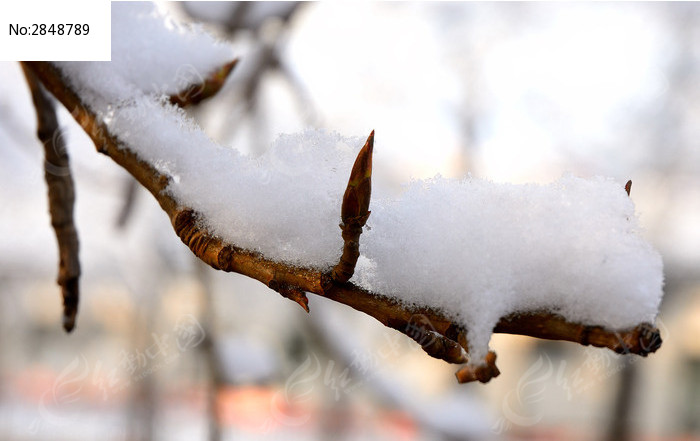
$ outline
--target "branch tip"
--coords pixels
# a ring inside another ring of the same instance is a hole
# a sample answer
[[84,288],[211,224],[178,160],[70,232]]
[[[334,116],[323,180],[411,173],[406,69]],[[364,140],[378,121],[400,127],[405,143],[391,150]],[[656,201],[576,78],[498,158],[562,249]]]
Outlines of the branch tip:
[[62,318],[62,326],[66,333],[71,333],[75,327],[77,313],[77,309],[70,309],[64,306],[64,310]]
[[216,94],[223,86],[226,80],[234,68],[237,64],[239,60],[237,58],[224,65],[212,73],[206,78],[201,78],[197,72],[186,72],[187,75],[193,75],[199,77],[197,82],[193,83],[191,82],[182,90],[170,96],[170,103],[184,108],[190,105],[195,105],[208,98]]

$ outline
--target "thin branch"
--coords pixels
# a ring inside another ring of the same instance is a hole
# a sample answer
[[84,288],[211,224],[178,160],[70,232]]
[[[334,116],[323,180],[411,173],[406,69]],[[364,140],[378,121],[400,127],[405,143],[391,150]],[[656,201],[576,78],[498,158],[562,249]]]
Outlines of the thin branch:
[[57,282],[61,288],[63,303],[63,327],[68,333],[74,329],[79,300],[79,280],[80,274],[79,243],[73,217],[73,210],[75,198],[73,181],[69,164],[69,160],[63,136],[59,127],[52,98],[46,93],[34,74],[23,65],[23,70],[30,89],[37,116],[37,136],[43,145],[45,158],[44,166],[45,178],[48,189],[48,198],[51,221],[57,240],[59,253],[59,268]]
[[[253,278],[289,297],[292,291],[296,297],[307,291],[352,307],[373,317],[385,325],[401,332],[418,341],[422,332],[436,338],[436,344],[420,344],[431,355],[449,362],[461,362],[465,360],[462,351],[468,348],[467,334],[461,324],[454,322],[441,310],[407,306],[388,296],[370,292],[350,282],[341,283],[333,280],[332,275],[312,268],[296,267],[269,259],[258,253],[225,242],[205,229],[198,220],[201,215],[190,208],[179,205],[165,190],[171,178],[159,172],[151,165],[141,160],[112,134],[91,110],[86,107],[54,66],[47,62],[24,62],[69,111],[95,143],[98,151],[106,154],[130,173],[151,192],[169,217],[176,233],[197,257],[215,269],[240,273]],[[661,343],[658,329],[649,324],[641,324],[633,328],[618,332],[569,322],[559,315],[545,311],[527,311],[502,318],[496,326],[494,332],[518,334],[548,339],[566,340],[583,344],[609,348],[617,352],[645,355],[658,349]],[[471,371],[462,370],[459,379],[463,381],[487,381],[497,374],[494,353],[479,363],[472,363]]]

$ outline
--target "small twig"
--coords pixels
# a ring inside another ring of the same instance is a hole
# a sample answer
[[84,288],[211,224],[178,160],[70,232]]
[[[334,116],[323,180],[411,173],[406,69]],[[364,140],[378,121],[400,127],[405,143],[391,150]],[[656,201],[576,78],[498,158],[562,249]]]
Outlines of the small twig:
[[63,302],[63,327],[68,333],[74,329],[79,299],[79,280],[80,274],[79,243],[73,217],[73,210],[75,197],[72,177],[69,165],[69,159],[62,133],[59,127],[55,110],[51,97],[46,93],[34,74],[22,63],[23,70],[30,89],[37,116],[37,136],[43,145],[45,158],[44,169],[48,192],[49,209],[52,225],[58,242],[59,258],[59,267],[57,283],[61,286]]
[[599,326],[590,326],[569,322],[562,317],[547,311],[537,311],[523,314],[512,314],[500,320],[492,332],[497,333],[520,334],[545,339],[570,341],[586,346],[605,347],[617,353],[633,353],[644,357],[654,352],[661,346],[662,340],[658,329],[649,323],[641,323],[633,328],[618,332],[611,331]]
[[339,262],[333,269],[331,275],[334,282],[341,283],[347,282],[352,276],[359,256],[359,240],[362,230],[370,214],[369,207],[371,196],[372,157],[374,138],[374,131],[372,131],[363,147],[360,151],[354,163],[346,190],[343,197],[341,212],[341,226],[344,243],[343,252]]

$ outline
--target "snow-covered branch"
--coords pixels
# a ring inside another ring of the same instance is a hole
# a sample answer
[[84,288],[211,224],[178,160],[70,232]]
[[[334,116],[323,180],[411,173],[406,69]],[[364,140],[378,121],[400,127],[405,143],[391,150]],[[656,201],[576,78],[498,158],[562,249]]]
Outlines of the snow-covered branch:
[[[53,64],[46,62],[25,62],[24,64],[65,107],[93,140],[98,150],[111,158],[136,178],[140,184],[150,191],[170,218],[175,232],[194,254],[213,268],[240,273],[253,278],[304,306],[305,293],[310,292],[350,306],[375,318],[385,325],[402,332],[418,342],[429,355],[453,363],[464,363],[469,346],[465,324],[460,322],[438,305],[434,307],[410,305],[393,296],[369,291],[354,283],[340,281],[331,275],[331,271],[291,264],[281,260],[268,258],[263,254],[226,241],[206,228],[206,219],[196,210],[184,205],[174,198],[168,188],[174,177],[139,157],[135,152],[137,147],[126,144],[86,105],[63,75]],[[645,356],[659,348],[661,342],[658,330],[651,324],[643,323],[627,329],[613,330],[602,327],[571,322],[555,312],[539,308],[514,312],[500,318],[493,331],[574,342],[608,348],[620,353],[631,353]],[[484,382],[497,375],[494,352],[490,352],[479,362],[473,361],[458,372],[457,377],[462,382],[478,380]],[[371,136],[364,151],[369,150]],[[349,188],[354,185],[351,177]]]
[[609,179],[566,176],[549,185],[498,184],[481,179],[435,179],[410,183],[400,197],[387,197],[381,188],[372,189],[373,132],[356,155],[363,139],[350,139],[319,130],[283,136],[260,158],[250,158],[229,147],[216,144],[180,108],[217,93],[234,67],[232,50],[196,29],[175,26],[148,3],[112,3],[113,46],[111,62],[27,62],[23,64],[66,108],[94,142],[98,151],[109,156],[149,190],[169,217],[176,233],[197,257],[214,268],[250,276],[308,310],[307,292],[350,306],[411,337],[431,356],[453,363],[470,362],[456,374],[459,382],[488,381],[499,373],[488,344],[492,331],[576,342],[644,356],[661,346],[659,332],[653,325],[662,295],[663,276],[661,256],[642,238],[633,202],[623,186]]

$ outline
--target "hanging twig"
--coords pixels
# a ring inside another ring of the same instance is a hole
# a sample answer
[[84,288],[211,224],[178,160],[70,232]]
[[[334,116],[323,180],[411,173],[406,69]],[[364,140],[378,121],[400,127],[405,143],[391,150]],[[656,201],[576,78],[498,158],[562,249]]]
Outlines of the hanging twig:
[[79,243],[73,217],[73,210],[75,197],[73,181],[69,165],[69,159],[62,133],[58,125],[56,113],[52,99],[45,91],[31,70],[26,69],[23,63],[25,77],[30,88],[37,117],[37,136],[43,145],[45,160],[44,164],[45,178],[48,189],[48,198],[51,221],[57,240],[59,255],[59,267],[57,283],[61,286],[63,302],[63,327],[68,332],[74,330],[79,300],[79,280],[80,274]]

